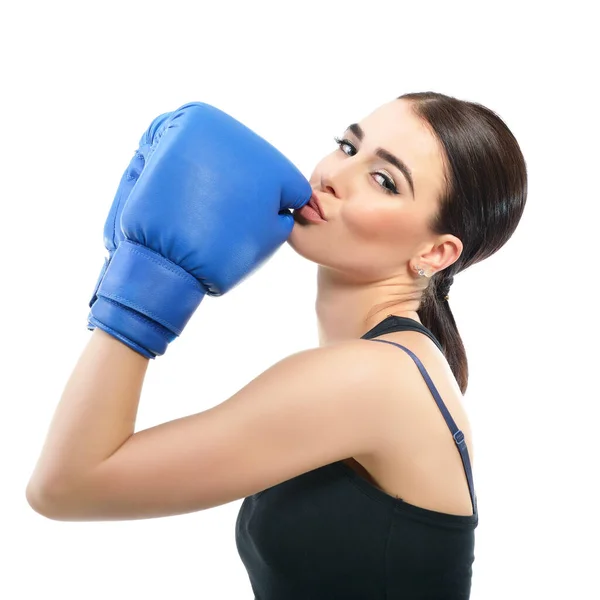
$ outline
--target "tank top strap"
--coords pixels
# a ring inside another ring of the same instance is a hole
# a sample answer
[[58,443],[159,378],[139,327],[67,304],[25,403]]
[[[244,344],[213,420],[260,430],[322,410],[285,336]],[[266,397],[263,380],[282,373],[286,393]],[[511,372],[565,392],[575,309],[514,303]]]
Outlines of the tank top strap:
[[440,343],[430,330],[419,322],[407,317],[401,317],[394,315],[390,315],[375,326],[361,337],[361,339],[370,339],[398,331],[404,331],[408,330],[422,333],[429,337],[443,354],[443,349]]
[[388,340],[370,339],[369,341],[385,343],[397,346],[409,354],[419,369],[441,412],[451,432],[460,453],[468,483],[474,514],[477,515],[477,500],[474,488],[472,471],[467,447],[463,433],[458,427],[448,410],[432,380],[424,366],[418,357],[409,349],[397,343]]

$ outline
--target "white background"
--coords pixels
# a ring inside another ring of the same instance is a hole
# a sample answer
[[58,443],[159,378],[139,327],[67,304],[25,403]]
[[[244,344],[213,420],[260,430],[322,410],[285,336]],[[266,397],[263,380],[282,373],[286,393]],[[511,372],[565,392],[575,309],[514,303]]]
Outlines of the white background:
[[[529,197],[524,216],[514,236],[499,253],[457,277],[452,290],[452,308],[467,350],[471,376],[465,401],[475,436],[475,479],[480,511],[472,596],[476,600],[551,598],[599,598],[598,423],[598,225],[600,193],[598,137],[598,22],[592,18],[592,2],[445,3],[361,2],[170,2],[14,2],[0,12],[2,244],[1,472],[0,597],[8,599],[252,598],[249,582],[235,546],[234,524],[242,500],[207,511],[177,517],[133,522],[69,523],[51,521],[35,513],[25,501],[25,488],[66,381],[90,335],[85,326],[88,302],[105,254],[102,241],[104,221],[122,173],[152,117],[195,99],[214,104],[248,125],[290,157],[307,176],[346,126],[404,92],[433,90],[481,103],[498,112],[519,140],[529,168]],[[284,246],[260,271],[224,297],[206,299],[178,341],[149,366],[136,430],[194,413],[219,404],[283,356],[318,344],[314,307],[316,267]]]

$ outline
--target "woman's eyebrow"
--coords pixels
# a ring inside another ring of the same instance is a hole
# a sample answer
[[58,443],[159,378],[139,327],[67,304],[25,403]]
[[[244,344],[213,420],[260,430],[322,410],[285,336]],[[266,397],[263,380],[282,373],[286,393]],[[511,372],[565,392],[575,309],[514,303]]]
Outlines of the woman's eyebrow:
[[[400,159],[388,151],[382,148],[377,148],[375,152],[376,156],[390,163],[403,173],[410,187],[413,198],[414,200],[414,184],[411,171],[407,165]],[[358,123],[353,123],[346,128],[349,130],[357,137],[359,141],[362,141],[364,137],[364,132]]]

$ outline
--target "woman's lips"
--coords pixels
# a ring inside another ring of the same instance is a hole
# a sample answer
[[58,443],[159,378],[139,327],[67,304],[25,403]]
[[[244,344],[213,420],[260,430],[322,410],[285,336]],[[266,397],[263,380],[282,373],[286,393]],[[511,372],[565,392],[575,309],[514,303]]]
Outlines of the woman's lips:
[[320,201],[316,194],[313,191],[313,193],[310,200],[309,199],[309,204],[317,211],[323,220],[327,221],[327,217],[324,212]]
[[313,222],[326,222],[315,209],[311,205],[311,201],[305,205],[300,209],[294,212],[299,215],[308,221]]
[[328,219],[326,219],[321,206],[314,192],[308,203],[294,213],[299,214],[307,220],[313,222],[324,222]]

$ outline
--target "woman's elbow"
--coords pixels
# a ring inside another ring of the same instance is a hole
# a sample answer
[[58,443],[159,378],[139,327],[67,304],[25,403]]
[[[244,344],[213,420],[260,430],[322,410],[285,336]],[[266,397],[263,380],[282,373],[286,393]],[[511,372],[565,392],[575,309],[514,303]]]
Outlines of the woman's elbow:
[[26,499],[30,507],[38,514],[52,520],[66,520],[61,517],[56,504],[52,499],[52,495],[39,488],[39,486],[29,483],[26,489]]

